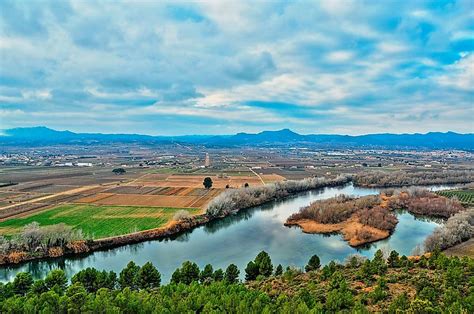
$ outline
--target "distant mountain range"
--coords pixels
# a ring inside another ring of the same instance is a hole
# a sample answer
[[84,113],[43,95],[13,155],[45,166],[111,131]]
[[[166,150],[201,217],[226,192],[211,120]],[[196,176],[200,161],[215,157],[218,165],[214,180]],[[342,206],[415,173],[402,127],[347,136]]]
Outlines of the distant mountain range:
[[305,135],[299,134],[287,129],[276,131],[264,131],[256,134],[240,133],[233,135],[196,135],[174,136],[155,136],[135,134],[76,133],[68,131],[59,131],[43,127],[32,127],[30,128],[16,128],[3,131],[4,135],[0,137],[0,145],[24,145],[67,144],[90,144],[102,142],[147,143],[179,143],[198,144],[208,146],[276,146],[286,145],[297,146],[314,146],[340,148],[348,147],[355,148],[406,148],[415,149],[419,148],[430,149],[457,149],[474,150],[474,133],[462,134],[451,132],[431,132],[424,134],[393,134],[387,133],[362,135],[358,136],[313,134]]

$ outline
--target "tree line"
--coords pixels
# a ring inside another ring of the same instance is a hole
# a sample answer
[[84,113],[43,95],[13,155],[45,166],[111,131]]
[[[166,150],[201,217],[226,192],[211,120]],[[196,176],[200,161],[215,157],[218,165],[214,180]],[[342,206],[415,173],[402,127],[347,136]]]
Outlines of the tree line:
[[411,172],[403,171],[392,172],[374,171],[364,171],[353,176],[354,185],[366,187],[403,187],[417,185],[431,185],[454,184],[458,184],[474,182],[474,170],[443,170],[429,171],[425,170],[423,171],[415,171]]
[[245,283],[239,281],[239,269],[233,263],[223,270],[207,265],[201,270],[194,262],[186,261],[173,273],[171,281],[168,285],[161,285],[161,273],[149,262],[140,267],[131,261],[119,274],[87,268],[76,273],[69,283],[63,270],[52,270],[44,279],[33,280],[31,274],[24,272],[17,274],[13,281],[0,285],[0,313],[80,313],[84,312],[117,313],[176,313],[191,312],[214,313],[218,312],[237,313],[310,313],[337,312],[436,313],[440,312],[461,313],[472,313],[474,309],[474,260],[469,258],[448,257],[436,250],[430,255],[414,259],[400,256],[395,250],[386,255],[379,249],[371,260],[358,255],[350,256],[342,265],[333,261],[322,267],[319,256],[313,255],[303,269],[291,267],[274,266],[269,255],[262,250],[245,268]]
[[237,189],[227,189],[222,193],[211,201],[207,208],[207,214],[214,217],[223,216],[239,210],[263,204],[272,200],[285,198],[295,193],[301,192],[324,187],[341,185],[349,182],[351,177],[345,176],[340,176],[334,179],[318,178],[308,178],[301,180],[290,180],[278,182],[256,187],[249,187]]
[[[25,254],[29,253],[46,254],[50,256],[58,256],[62,255],[62,250],[71,245],[75,241],[85,240],[84,239],[81,229],[75,229],[63,223],[41,227],[38,222],[33,222],[24,226],[20,233],[16,234],[10,238],[0,236],[0,258],[6,258],[7,255],[12,255],[12,253],[17,252],[17,255]],[[15,257],[16,256],[8,256],[8,258],[14,261]]]

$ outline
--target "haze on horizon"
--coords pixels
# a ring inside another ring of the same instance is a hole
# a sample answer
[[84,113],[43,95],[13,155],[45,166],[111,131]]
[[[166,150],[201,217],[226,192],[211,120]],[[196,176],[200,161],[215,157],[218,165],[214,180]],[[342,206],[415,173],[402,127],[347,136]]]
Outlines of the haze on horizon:
[[159,3],[117,1],[1,1],[0,8],[0,129],[44,125],[51,128],[76,132],[131,133],[159,135],[206,134],[228,134],[288,128],[302,134],[424,133],[434,131],[473,132],[474,100],[474,10],[472,1],[328,1],[315,2],[209,1],[198,3],[167,1]]

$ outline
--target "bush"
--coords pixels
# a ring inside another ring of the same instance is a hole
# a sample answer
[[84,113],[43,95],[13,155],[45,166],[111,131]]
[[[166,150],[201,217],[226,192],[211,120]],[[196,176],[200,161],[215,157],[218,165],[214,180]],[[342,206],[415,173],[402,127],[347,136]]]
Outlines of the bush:
[[190,211],[184,210],[178,210],[173,216],[173,220],[177,221],[182,220],[184,220],[190,217],[191,216],[189,212]]

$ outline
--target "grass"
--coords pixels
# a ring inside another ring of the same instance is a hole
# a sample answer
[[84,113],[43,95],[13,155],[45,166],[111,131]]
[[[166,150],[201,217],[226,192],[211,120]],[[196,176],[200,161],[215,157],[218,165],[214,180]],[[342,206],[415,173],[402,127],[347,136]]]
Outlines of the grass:
[[474,205],[474,192],[473,188],[468,190],[458,190],[438,191],[437,194],[449,198],[457,197],[458,200],[464,205]]
[[[173,218],[174,214],[182,208],[166,208],[126,206],[105,206],[66,204],[26,217],[15,218],[0,222],[0,234],[10,236],[14,233],[20,232],[22,227],[32,222],[37,222],[42,226],[64,223],[77,229],[81,229],[86,237],[95,239],[119,235],[156,228],[164,225]],[[185,208],[191,214],[197,214],[200,209],[193,209]]]

